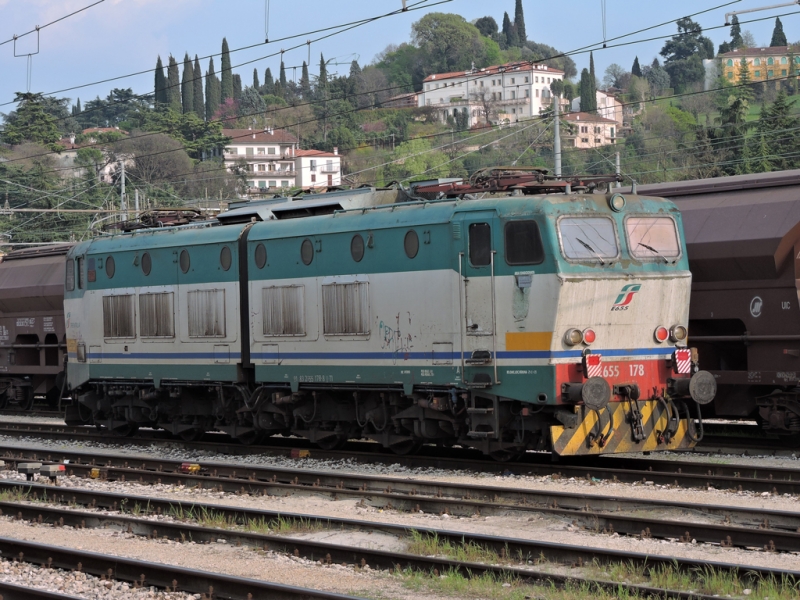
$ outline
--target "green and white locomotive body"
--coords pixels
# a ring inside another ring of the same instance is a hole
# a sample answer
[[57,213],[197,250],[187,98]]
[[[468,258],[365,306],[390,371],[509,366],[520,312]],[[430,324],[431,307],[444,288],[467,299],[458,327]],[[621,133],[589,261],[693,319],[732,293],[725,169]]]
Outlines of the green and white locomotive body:
[[[248,441],[276,433],[301,435],[327,449],[353,438],[370,438],[402,454],[427,443],[471,445],[502,459],[535,447],[567,455],[669,449],[691,446],[697,437],[687,402],[708,402],[714,391],[685,342],[690,282],[679,214],[671,203],[655,198],[598,194],[488,195],[482,199],[409,202],[289,219],[119,235],[75,246],[68,260],[66,303],[70,387],[79,400],[82,417],[124,433],[140,425],[159,426],[186,437],[217,428]],[[109,259],[116,268],[109,278]]]

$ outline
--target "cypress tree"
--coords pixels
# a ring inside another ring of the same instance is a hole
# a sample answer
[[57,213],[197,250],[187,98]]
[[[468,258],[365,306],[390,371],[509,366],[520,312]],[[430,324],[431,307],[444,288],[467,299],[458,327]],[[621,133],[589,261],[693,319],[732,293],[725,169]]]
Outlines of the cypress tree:
[[638,77],[642,77],[642,73],[640,65],[638,58],[638,56],[636,56],[633,64],[631,72],[634,76]]
[[177,62],[174,57],[170,55],[168,67],[167,86],[167,103],[169,107],[177,112],[181,112],[180,78],[179,69]]
[[279,78],[280,84],[282,88],[286,89],[287,85],[287,81],[284,62],[282,60],[280,66]]
[[504,13],[501,35],[502,33],[501,39],[506,42],[506,47],[510,46],[509,41],[512,34],[511,31],[512,25],[509,17],[507,12]]
[[590,53],[590,64],[589,71],[591,78],[592,83],[594,88],[596,89],[596,82],[597,82],[593,57],[593,53],[591,51]]
[[181,88],[182,108],[184,114],[194,111],[194,76],[192,63],[187,52],[183,62],[183,70]]
[[233,81],[229,48],[226,38],[223,38],[222,49],[222,55],[221,59],[222,63],[221,70],[221,95],[220,102],[224,102],[227,98],[233,98]]
[[82,111],[80,98],[77,98],[76,109],[76,114],[80,114]]
[[159,54],[155,71],[155,101],[156,105],[161,104],[166,104],[168,101],[166,88],[167,84],[164,74],[162,61]]
[[264,89],[264,94],[274,94],[274,79],[271,72],[271,68],[267,68],[265,72]]
[[593,113],[597,111],[595,86],[590,72],[588,69],[584,68],[581,73],[580,86],[580,109],[582,112]]
[[238,102],[241,98],[242,92],[242,82],[240,74],[233,74],[233,99]]
[[319,76],[318,87],[318,91],[323,92],[327,86],[327,67],[323,56],[321,53],[320,63]]
[[194,107],[194,111],[200,119],[205,119],[205,109],[202,72],[198,57],[196,54],[194,62],[194,90],[193,95]]
[[310,98],[311,93],[309,72],[308,70],[308,66],[305,61],[303,61],[300,84],[301,92],[304,99]]
[[253,75],[253,88],[257,91],[259,90],[260,86],[259,76],[257,68],[254,68]]
[[740,48],[744,46],[744,42],[741,33],[741,29],[737,15],[733,15],[731,22],[731,39],[730,46],[731,50]]
[[522,0],[516,0],[514,25],[517,31],[518,43],[521,47],[527,40],[523,9],[522,4]]
[[206,99],[205,104],[206,116],[206,120],[210,121],[213,119],[213,115],[217,112],[220,102],[220,87],[214,69],[213,56],[209,63],[209,68],[206,74]]
[[779,17],[777,17],[771,40],[770,47],[787,46],[788,42],[785,34],[783,28],[782,23]]

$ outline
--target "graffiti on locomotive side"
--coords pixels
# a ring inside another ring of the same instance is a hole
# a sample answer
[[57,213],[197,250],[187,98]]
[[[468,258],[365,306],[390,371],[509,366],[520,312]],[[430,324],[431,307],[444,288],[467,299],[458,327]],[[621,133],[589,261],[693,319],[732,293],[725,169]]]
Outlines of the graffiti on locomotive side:
[[[399,357],[404,360],[409,360],[412,347],[412,335],[409,333],[403,333],[401,326],[401,313],[396,314],[396,328],[391,327],[382,320],[379,324],[379,334],[381,338],[381,348],[391,350],[393,363],[394,365]],[[411,312],[406,312],[409,330],[412,324]]]

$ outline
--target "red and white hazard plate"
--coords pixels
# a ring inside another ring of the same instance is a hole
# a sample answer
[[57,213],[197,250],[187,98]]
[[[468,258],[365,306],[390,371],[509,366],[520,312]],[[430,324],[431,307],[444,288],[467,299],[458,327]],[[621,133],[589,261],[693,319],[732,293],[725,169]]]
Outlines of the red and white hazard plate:
[[602,355],[598,354],[587,354],[584,358],[584,363],[586,375],[587,378],[594,377],[598,377],[602,375]]
[[680,349],[677,349],[674,354],[673,359],[675,371],[679,374],[687,374],[691,373],[691,350],[687,348]]

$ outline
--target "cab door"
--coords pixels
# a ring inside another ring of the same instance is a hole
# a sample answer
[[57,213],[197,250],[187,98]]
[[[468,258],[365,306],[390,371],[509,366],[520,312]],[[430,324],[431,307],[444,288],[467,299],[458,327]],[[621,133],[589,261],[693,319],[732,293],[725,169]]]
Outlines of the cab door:
[[494,365],[496,345],[496,320],[494,266],[497,241],[497,223],[494,212],[485,211],[465,214],[462,218],[461,227],[465,233],[463,250],[460,254],[460,260],[462,308],[463,312],[461,321],[462,357],[462,365],[464,369],[464,382],[469,383],[474,382],[476,387],[487,387],[495,382],[494,372],[490,367]]

